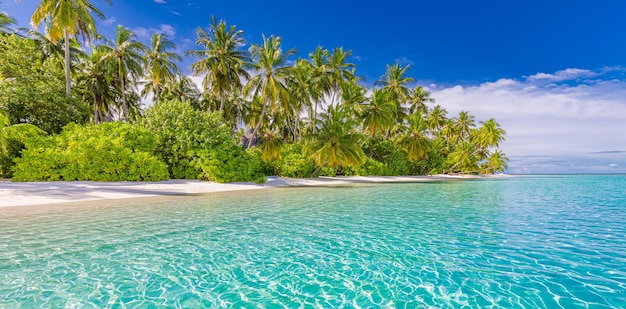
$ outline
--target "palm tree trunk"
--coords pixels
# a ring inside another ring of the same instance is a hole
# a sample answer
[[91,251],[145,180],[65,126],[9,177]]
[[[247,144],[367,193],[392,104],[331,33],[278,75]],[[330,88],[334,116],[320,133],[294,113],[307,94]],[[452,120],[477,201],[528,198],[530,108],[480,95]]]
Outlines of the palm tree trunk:
[[316,127],[315,123],[317,115],[317,112],[318,102],[316,99],[315,103],[312,117],[311,119],[312,133],[316,133]]
[[309,177],[314,178],[321,169],[321,168],[327,164],[328,160],[327,158],[323,163],[323,164],[317,167],[311,175],[311,176]]
[[67,29],[65,29],[64,32],[65,53],[64,57],[65,65],[65,69],[66,91],[66,95],[69,96],[71,91],[70,72],[70,52],[69,35]]
[[94,122],[95,124],[99,124],[98,113],[98,103],[97,96],[94,96]]
[[121,85],[122,99],[122,106],[123,118],[125,122],[128,122],[127,107],[125,93],[125,76],[120,76]]
[[159,98],[159,90],[158,83],[155,87],[154,85],[155,97],[155,105],[158,104]]
[[224,109],[225,103],[225,96],[223,91],[220,91],[220,105],[219,110],[220,114]]
[[246,148],[252,148],[253,138],[251,138],[257,135],[261,125],[263,121],[264,116],[266,111],[267,104],[263,104],[262,112],[261,114],[258,122],[254,129],[252,136],[248,142],[248,147]]

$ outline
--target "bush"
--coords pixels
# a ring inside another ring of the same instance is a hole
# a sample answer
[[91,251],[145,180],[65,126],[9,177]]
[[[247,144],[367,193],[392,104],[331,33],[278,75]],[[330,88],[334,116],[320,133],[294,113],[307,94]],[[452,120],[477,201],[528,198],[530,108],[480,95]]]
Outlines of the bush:
[[[267,173],[282,177],[299,178],[305,178],[310,177],[317,167],[314,161],[309,157],[303,154],[303,142],[300,142],[292,144],[285,144],[282,150],[280,159],[275,161],[265,161]],[[321,176],[335,176],[335,171],[328,167],[323,167],[317,174]]]
[[153,154],[157,144],[156,136],[138,125],[127,124],[115,122],[98,125],[79,126],[75,124],[71,124],[65,127],[61,134],[47,137],[32,137],[25,141],[26,148],[22,153],[22,158],[15,159],[13,181],[54,181],[59,180],[128,181],[152,181],[168,179],[167,167]]
[[265,180],[261,164],[260,158],[251,155],[236,144],[231,134],[229,127],[222,123],[220,114],[214,113],[207,113],[196,110],[188,103],[174,100],[160,102],[146,111],[146,116],[141,122],[143,126],[158,136],[159,142],[156,151],[158,155],[162,157],[172,178],[183,179],[203,179],[221,182],[228,182],[251,181],[261,182]]
[[11,123],[29,123],[35,125],[49,133],[59,133],[67,123],[86,123],[89,119],[91,112],[90,104],[72,96],[68,97],[65,92],[65,77],[63,68],[59,65],[59,59],[52,57],[46,58],[33,40],[13,35],[0,35],[0,108],[5,108],[8,112]]

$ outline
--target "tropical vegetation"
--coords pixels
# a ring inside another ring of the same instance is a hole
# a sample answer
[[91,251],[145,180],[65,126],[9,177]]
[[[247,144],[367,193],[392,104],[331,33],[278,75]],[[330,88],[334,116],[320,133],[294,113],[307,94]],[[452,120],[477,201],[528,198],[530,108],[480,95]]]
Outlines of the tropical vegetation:
[[429,91],[409,75],[411,67],[397,63],[389,65],[376,83],[369,85],[359,78],[349,50],[320,47],[300,58],[296,49],[285,48],[279,35],[263,36],[260,44],[247,44],[242,30],[214,17],[207,28],[197,28],[196,46],[183,54],[193,60],[189,72],[203,80],[199,88],[179,65],[183,57],[176,52],[176,45],[164,34],[155,32],[147,46],[128,28],[118,26],[112,40],[101,35],[95,29],[94,18],[103,18],[101,11],[89,1],[42,0],[33,15],[31,22],[34,27],[45,23],[45,32],[13,28],[15,21],[4,12],[0,17],[0,147],[0,176],[20,181],[41,180],[150,180],[170,178],[204,179],[222,182],[243,181],[262,181],[269,175],[304,177],[324,175],[418,175],[438,173],[495,173],[506,169],[508,158],[500,149],[506,133],[495,119],[478,120],[466,110],[451,116],[445,108],[436,104]]

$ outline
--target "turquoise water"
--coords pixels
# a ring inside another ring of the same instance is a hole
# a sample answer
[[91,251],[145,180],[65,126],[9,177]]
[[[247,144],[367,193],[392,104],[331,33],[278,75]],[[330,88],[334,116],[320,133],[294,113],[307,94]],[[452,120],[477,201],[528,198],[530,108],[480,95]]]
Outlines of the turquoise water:
[[626,176],[545,176],[457,182],[373,185],[336,188],[274,189],[231,194],[176,198],[121,206],[111,202],[73,207],[23,207],[0,209],[0,308],[147,308],[168,307],[191,308],[205,307],[334,308],[378,307],[411,308],[626,308]]

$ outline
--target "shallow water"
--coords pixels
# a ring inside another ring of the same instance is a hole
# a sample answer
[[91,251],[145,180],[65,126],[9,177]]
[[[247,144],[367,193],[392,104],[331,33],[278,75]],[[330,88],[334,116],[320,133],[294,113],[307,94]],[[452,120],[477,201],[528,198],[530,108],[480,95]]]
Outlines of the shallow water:
[[192,197],[118,205],[114,202],[63,207],[25,207],[0,209],[0,308],[63,307],[67,308],[240,307],[303,307],[491,308],[626,308],[626,176],[609,176],[542,176],[473,181],[352,186],[339,188],[276,189]]

